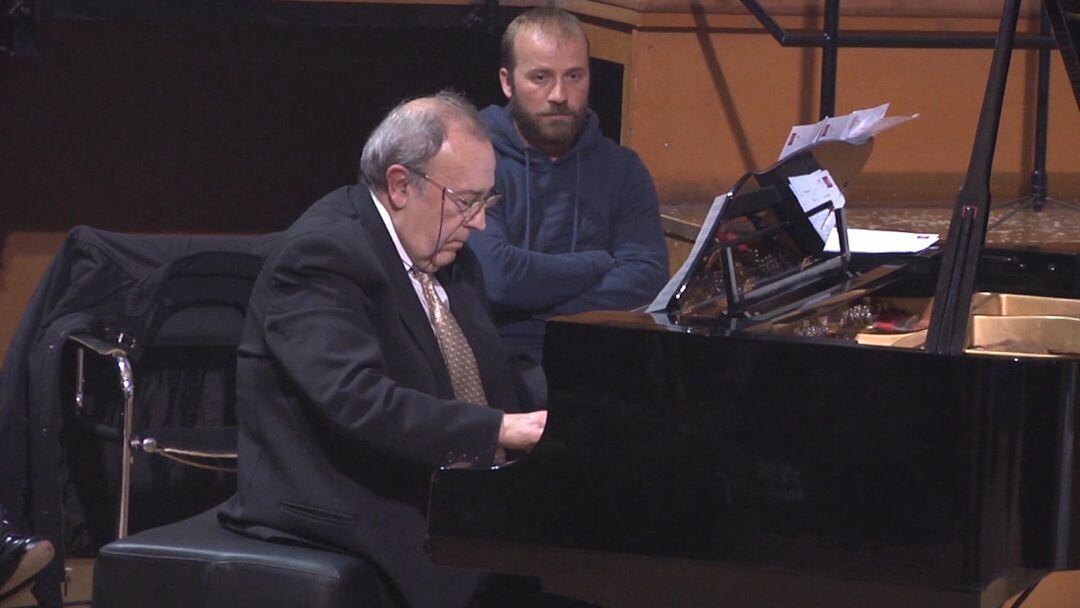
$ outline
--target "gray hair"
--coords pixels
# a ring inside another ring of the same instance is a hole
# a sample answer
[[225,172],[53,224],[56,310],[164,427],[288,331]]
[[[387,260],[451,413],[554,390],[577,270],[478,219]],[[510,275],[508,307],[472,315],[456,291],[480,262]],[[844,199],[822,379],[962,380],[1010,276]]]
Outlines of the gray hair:
[[516,63],[516,59],[514,55],[514,43],[518,34],[522,31],[532,30],[540,32],[546,36],[551,36],[560,41],[569,41],[579,39],[585,40],[587,54],[590,48],[588,37],[580,21],[573,14],[553,6],[542,6],[527,11],[519,15],[507,26],[501,41],[501,66],[512,72]]
[[[432,96],[403,101],[390,111],[370,135],[364,146],[360,163],[360,179],[369,186],[379,189],[387,189],[386,172],[391,165],[400,164],[418,171],[424,171],[428,161],[438,153],[445,141],[451,125],[461,127],[470,135],[484,141],[490,141],[490,137],[474,105],[462,95],[453,91],[443,90]],[[421,179],[411,174],[408,179],[414,184]]]

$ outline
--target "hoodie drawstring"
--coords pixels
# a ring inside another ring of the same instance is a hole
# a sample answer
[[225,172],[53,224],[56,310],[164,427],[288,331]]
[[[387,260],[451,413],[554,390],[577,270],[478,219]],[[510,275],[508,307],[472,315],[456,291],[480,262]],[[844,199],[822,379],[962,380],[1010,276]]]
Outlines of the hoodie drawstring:
[[525,234],[524,247],[526,251],[530,251],[531,239],[531,165],[529,151],[527,147],[524,151],[525,167]]
[[575,151],[575,186],[573,196],[573,213],[572,238],[570,251],[575,253],[578,236],[579,212],[579,201],[580,179],[581,172],[580,168],[581,160],[581,156],[580,151]]
[[[580,195],[581,157],[580,152],[575,151],[575,176],[573,198],[572,202],[573,208],[572,238],[569,252],[576,252],[579,230],[579,223]],[[528,147],[524,150],[525,172],[525,230],[524,247],[526,251],[531,250],[531,157]]]

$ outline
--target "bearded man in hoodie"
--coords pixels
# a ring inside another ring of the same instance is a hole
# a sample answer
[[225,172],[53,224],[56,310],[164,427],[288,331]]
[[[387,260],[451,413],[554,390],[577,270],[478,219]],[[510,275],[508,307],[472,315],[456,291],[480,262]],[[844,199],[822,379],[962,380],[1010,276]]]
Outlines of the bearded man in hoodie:
[[631,309],[648,303],[666,282],[668,269],[667,253],[660,221],[658,197],[651,177],[638,155],[601,135],[596,114],[587,107],[590,83],[589,43],[584,29],[574,15],[546,6],[523,13],[509,25],[502,39],[502,66],[498,74],[508,105],[487,107],[480,115],[491,132],[497,159],[495,189],[503,195],[502,202],[488,211],[486,231],[472,233],[469,244],[478,253],[498,329],[539,406],[546,404],[546,384],[541,367],[545,320],[553,316],[603,309]]

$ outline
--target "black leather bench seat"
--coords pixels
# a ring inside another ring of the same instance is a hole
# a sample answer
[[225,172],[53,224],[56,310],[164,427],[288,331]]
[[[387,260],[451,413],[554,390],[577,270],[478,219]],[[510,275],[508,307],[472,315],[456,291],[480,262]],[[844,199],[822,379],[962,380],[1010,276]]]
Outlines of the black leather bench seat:
[[220,527],[215,508],[193,518],[145,531],[111,543],[102,548],[95,564],[92,605],[96,608],[144,608],[148,606],[167,608],[238,608],[243,607],[380,608],[390,604],[377,569],[367,561],[355,556],[307,547],[272,543],[244,536]]

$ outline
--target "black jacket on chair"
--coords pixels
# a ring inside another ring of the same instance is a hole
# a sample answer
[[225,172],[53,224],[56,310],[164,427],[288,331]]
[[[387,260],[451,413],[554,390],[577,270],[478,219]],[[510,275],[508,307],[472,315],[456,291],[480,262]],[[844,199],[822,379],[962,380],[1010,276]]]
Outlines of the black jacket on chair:
[[461,462],[489,465],[493,460],[502,412],[519,410],[514,376],[482,300],[481,273],[475,256],[466,248],[436,275],[448,294],[451,309],[473,349],[491,408],[454,400],[449,375],[428,320],[367,187],[360,185],[336,190],[317,202],[288,230],[279,249],[269,257],[254,288],[239,353],[237,376],[240,453],[238,494],[221,512],[225,526],[268,539],[295,537],[367,556],[378,565],[412,607],[461,606],[472,592],[479,574],[433,566],[424,550],[428,491],[431,473],[437,465]]
[[[0,460],[5,467],[0,479],[0,500],[16,521],[53,543],[57,556],[36,581],[34,595],[43,606],[59,606],[62,602],[60,584],[64,576],[65,551],[74,545],[84,545],[98,533],[113,534],[111,514],[109,530],[90,532],[89,527],[75,525],[84,516],[74,482],[71,456],[62,452],[75,435],[63,432],[71,397],[65,398],[64,382],[70,382],[64,348],[69,335],[93,333],[106,324],[130,331],[161,310],[158,288],[171,278],[169,272],[178,263],[207,254],[259,259],[272,250],[278,234],[255,236],[216,236],[123,234],[82,226],[73,229],[44,275],[26,309],[0,371]],[[90,486],[108,486],[100,469],[92,477],[79,480]],[[119,462],[119,451],[111,444],[102,448]],[[215,324],[211,318],[198,322],[203,330]]]

